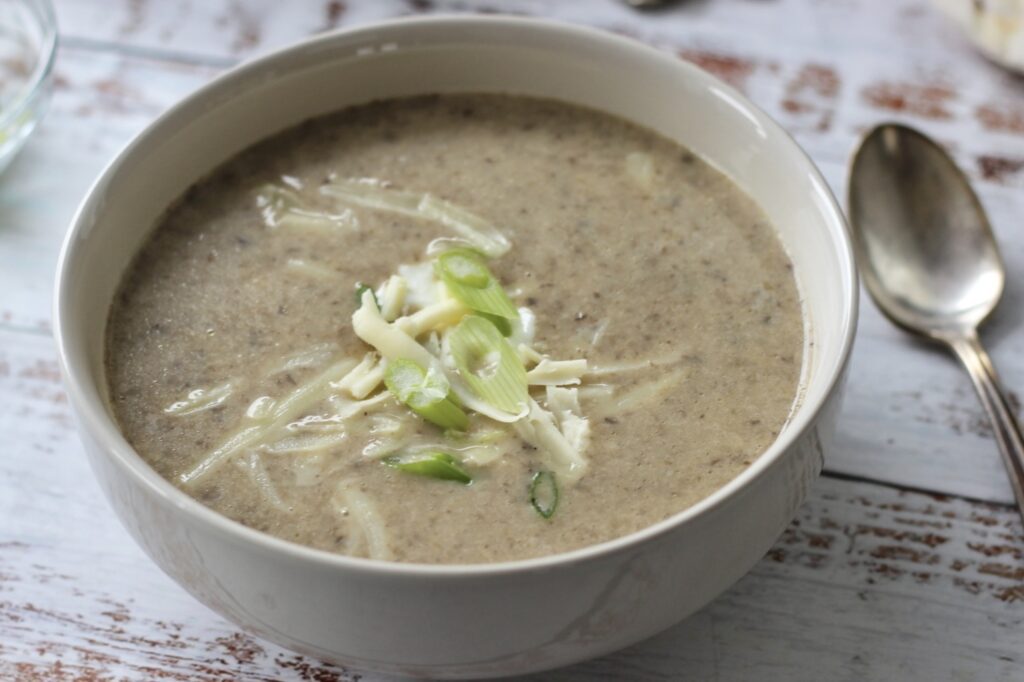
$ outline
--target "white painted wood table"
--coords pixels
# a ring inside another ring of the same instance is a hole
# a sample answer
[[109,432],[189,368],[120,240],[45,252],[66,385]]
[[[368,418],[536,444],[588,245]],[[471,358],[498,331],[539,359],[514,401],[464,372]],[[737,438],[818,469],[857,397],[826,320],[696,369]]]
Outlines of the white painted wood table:
[[[841,195],[846,157],[861,130],[890,117],[917,125],[952,147],[990,212],[1011,274],[1006,299],[984,334],[1009,386],[1024,390],[1024,83],[981,58],[925,0],[688,0],[667,11],[639,15],[613,0],[450,0],[283,2],[275,0],[58,0],[62,39],[52,111],[0,183],[0,680],[379,680],[379,676],[323,665],[244,635],[181,591],[140,552],[115,520],[88,471],[60,384],[50,332],[51,283],[59,242],[75,206],[99,170],[130,137],[166,107],[240,59],[319,31],[404,14],[455,11],[503,12],[554,17],[621,32],[687,58],[739,87],[795,135]],[[754,570],[703,611],[663,634],[615,655],[537,677],[564,680],[1024,680],[1024,535],[994,443],[965,375],[946,356],[900,335],[864,300],[845,413],[825,472],[791,526]]]

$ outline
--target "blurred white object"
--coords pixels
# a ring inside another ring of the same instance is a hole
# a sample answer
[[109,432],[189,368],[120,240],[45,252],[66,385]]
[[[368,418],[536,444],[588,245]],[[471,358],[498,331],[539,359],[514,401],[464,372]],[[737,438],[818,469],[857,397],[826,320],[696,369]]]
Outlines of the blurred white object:
[[1001,64],[1018,71],[1024,71],[1024,0],[933,0],[938,7],[961,26],[972,40],[984,54]]
[[48,0],[0,0],[0,172],[9,164],[44,114],[49,101],[51,89],[51,73],[57,46],[56,22],[53,9]]

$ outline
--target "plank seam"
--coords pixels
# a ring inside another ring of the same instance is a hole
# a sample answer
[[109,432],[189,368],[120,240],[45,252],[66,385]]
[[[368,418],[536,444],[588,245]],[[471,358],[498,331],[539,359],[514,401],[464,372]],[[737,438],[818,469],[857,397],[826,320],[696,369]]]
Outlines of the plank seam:
[[874,485],[896,490],[935,497],[939,497],[962,500],[972,503],[988,505],[1008,509],[1016,508],[1014,503],[977,497],[941,490],[886,481],[878,478],[826,469],[822,471],[821,476],[829,479]]
[[9,332],[11,333],[22,334],[39,337],[52,337],[52,333],[49,329],[23,325],[7,322],[0,322],[0,333]]
[[79,36],[61,34],[60,39],[62,47],[83,51],[104,52],[150,60],[224,69],[237,65],[240,61],[239,59],[208,54],[188,52],[143,46]]

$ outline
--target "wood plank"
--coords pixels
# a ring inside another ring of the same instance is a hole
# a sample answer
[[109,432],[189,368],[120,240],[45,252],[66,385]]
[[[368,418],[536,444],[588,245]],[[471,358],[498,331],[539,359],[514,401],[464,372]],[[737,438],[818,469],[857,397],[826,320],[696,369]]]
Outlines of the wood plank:
[[[973,181],[990,213],[1011,276],[1003,302],[984,335],[1010,389],[1024,386],[1024,367],[1021,336],[1024,282],[1013,274],[1024,272],[1024,239],[1016,217],[1021,208],[1015,159],[1024,152],[1024,140],[1014,122],[1024,116],[1024,96],[1013,77],[986,61],[944,28],[941,19],[916,2],[894,2],[866,11],[856,3],[826,4],[789,1],[785,11],[772,5],[737,13],[731,22],[712,21],[694,28],[661,22],[626,32],[696,62],[744,91],[793,134],[815,160],[840,199],[845,191],[846,158],[861,133],[881,120],[897,118],[923,129],[948,145]],[[847,401],[835,448],[827,462],[828,470],[1003,502],[1013,500],[988,424],[964,374],[948,357],[911,339],[883,319],[865,294]],[[779,22],[782,16],[795,24],[793,40]],[[882,51],[878,42],[887,36],[893,47]],[[793,21],[793,16],[807,16],[808,21]],[[722,10],[730,3],[710,3]],[[848,15],[841,7],[859,9]],[[777,40],[784,29],[788,40]]]
[[285,5],[268,0],[240,3],[224,0],[202,3],[125,0],[100,5],[89,0],[62,0],[57,4],[63,30],[70,44],[83,40],[106,47],[129,47],[174,57],[207,58],[219,66],[333,28],[410,14],[458,12],[507,13],[547,17],[591,25],[625,34],[677,53],[741,88],[799,138],[818,161],[844,159],[856,134],[883,117],[896,117],[920,125],[958,150],[966,167],[979,179],[997,184],[1024,185],[1024,98],[1013,76],[982,58],[926,0],[897,0],[880,4],[861,0],[833,3],[797,0],[768,3],[722,0],[710,3],[681,3],[664,12],[638,13],[619,3],[565,2],[553,4],[535,0],[470,1],[460,0],[385,0],[381,2],[316,2]]
[[103,167],[125,143],[160,112],[211,77],[216,71],[202,66],[124,58],[120,55],[63,48],[55,68],[55,90],[50,111],[21,153],[4,174],[0,183],[0,292],[0,326],[48,333],[53,279],[59,246],[77,205]]
[[[148,561],[114,520],[87,470],[60,385],[48,330],[50,285],[60,234],[86,187],[118,148],[163,109],[236,60],[327,28],[415,12],[508,11],[586,23],[625,33],[690,59],[735,84],[790,130],[815,159],[834,188],[843,189],[845,158],[859,133],[882,118],[895,117],[923,128],[950,146],[976,183],[1001,239],[1011,275],[1005,303],[985,333],[1009,386],[1024,387],[1024,338],[1019,334],[1024,298],[1024,241],[1016,222],[1024,176],[1024,95],[1017,81],[981,58],[924,0],[818,2],[810,0],[688,2],[662,13],[638,14],[615,2],[520,0],[401,0],[289,3],[249,1],[58,0],[65,45],[58,63],[58,88],[51,114],[0,184],[0,394],[0,428],[8,444],[0,471],[0,678],[33,680],[166,679],[383,680],[323,665],[243,635],[187,596]],[[1012,680],[1020,677],[1019,631],[1024,622],[1024,537],[1013,508],[824,477],[769,555],[731,590],[684,624],[622,653],[560,671],[554,678],[568,680],[761,679],[765,680],[876,679]],[[910,341],[864,304],[847,403],[828,471],[1005,502],[1012,500],[991,436],[964,375],[946,356]]]
[[[953,357],[939,347],[921,342],[891,325],[879,312],[862,287],[859,325],[851,362],[850,377],[834,448],[826,456],[826,470],[909,486],[1011,504],[1013,495],[986,417],[967,376]],[[1024,309],[1024,252],[1024,234],[1011,235],[1017,224],[1006,211],[1013,202],[990,203],[996,230],[1000,231],[1004,248],[1003,253],[1010,273],[1007,293],[991,323],[983,329],[983,336],[1020,415],[1019,391],[1024,390],[1024,337],[1021,332]],[[846,168],[842,164],[820,164],[828,180],[836,187]]]
[[[888,487],[823,478],[778,543],[750,574],[699,614],[659,636],[623,652],[558,672],[559,680],[760,679],[786,681],[833,679],[1020,679],[1019,632],[1024,623],[1024,537],[1017,514],[1009,507],[899,491]],[[0,463],[0,678],[26,680],[132,679],[201,680],[382,680],[377,676],[325,666],[244,635],[194,601],[152,565],[118,525],[94,483],[76,437],[49,340],[45,336],[0,330],[0,429],[8,446]]]
[[[657,12],[635,12],[620,2],[583,1],[551,3],[546,0],[377,0],[370,2],[325,0],[290,4],[287,8],[271,0],[250,0],[243,5],[233,0],[211,0],[200,4],[183,0],[114,0],[100,4],[89,0],[56,0],[57,11],[63,34],[150,49],[209,56],[218,59],[244,57],[320,31],[403,15],[469,12],[544,16],[559,20],[639,30],[661,30],[667,26],[676,31],[714,27],[749,34],[786,35],[787,43],[803,43],[833,49],[851,44],[894,53],[947,49],[950,44],[967,47],[953,26],[932,9],[928,0],[897,0],[880,4],[864,0],[824,3],[807,0],[777,0],[771,3],[754,3],[744,0],[722,0],[700,3],[681,3]],[[887,38],[896,34],[904,39],[895,43]]]
[[[57,65],[57,89],[49,116],[0,183],[0,288],[7,293],[0,301],[0,327],[47,332],[52,273],[62,232],[93,177],[127,139],[170,104],[217,73],[216,68],[78,49],[65,49]],[[983,415],[965,376],[944,356],[920,347],[890,326],[865,299],[844,420],[840,428],[838,447],[829,458],[828,469],[983,499],[1009,503],[1013,498]],[[1011,275],[1007,299],[985,335],[1009,387],[1024,387],[1024,338],[1018,334],[1024,313],[1024,281]],[[1016,226],[1021,204],[1016,188],[986,180],[978,183],[1002,243],[1011,273],[1024,271],[1024,237]],[[820,137],[802,141],[820,140],[819,164],[837,191],[843,187],[846,166],[826,152],[836,144]],[[754,76],[742,85],[757,90],[764,88]],[[785,69],[796,77],[801,71],[798,60]],[[775,78],[769,68],[764,70],[765,78]]]

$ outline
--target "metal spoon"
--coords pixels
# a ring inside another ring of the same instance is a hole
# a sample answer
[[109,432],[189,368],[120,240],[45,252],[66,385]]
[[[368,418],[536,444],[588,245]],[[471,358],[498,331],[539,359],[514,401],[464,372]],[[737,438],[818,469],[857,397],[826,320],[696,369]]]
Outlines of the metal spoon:
[[870,131],[862,140],[852,162],[848,195],[849,216],[864,283],[881,311],[898,326],[949,346],[963,363],[990,418],[1021,514],[1024,519],[1024,441],[991,361],[978,339],[977,327],[994,309],[1004,289],[1004,267],[985,212],[965,177],[942,148],[922,133],[898,124],[883,124]]
[[676,1],[677,0],[622,0],[625,4],[635,9],[641,10],[656,9],[666,6]]

